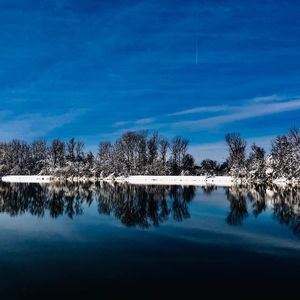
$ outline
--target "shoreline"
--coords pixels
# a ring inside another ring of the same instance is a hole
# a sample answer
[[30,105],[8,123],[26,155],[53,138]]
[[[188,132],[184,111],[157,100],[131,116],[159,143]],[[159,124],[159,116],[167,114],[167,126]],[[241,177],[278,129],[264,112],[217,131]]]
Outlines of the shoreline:
[[[8,176],[4,176],[0,179],[4,182],[13,183],[41,183],[66,182],[80,183],[111,182],[126,183],[136,185],[168,185],[207,186],[207,185],[228,187],[230,186],[255,183],[253,184],[263,184],[267,182],[256,180],[258,181],[251,181],[243,179],[235,178],[231,176],[156,176],[142,175],[123,177],[125,176],[115,177],[112,175],[104,178],[98,177],[84,177],[86,176],[78,177],[77,176],[71,177],[62,177],[47,175],[10,175]],[[283,186],[291,184],[300,186],[300,180],[288,180],[283,178],[273,180],[267,183]]]

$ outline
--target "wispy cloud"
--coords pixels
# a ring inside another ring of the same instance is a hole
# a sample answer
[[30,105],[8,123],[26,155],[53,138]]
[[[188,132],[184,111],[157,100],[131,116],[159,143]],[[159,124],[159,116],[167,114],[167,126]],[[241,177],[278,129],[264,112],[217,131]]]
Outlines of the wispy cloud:
[[[241,106],[223,105],[218,105],[216,106],[204,106],[196,107],[168,114],[167,116],[178,116],[194,114],[200,113],[207,112],[215,113],[225,111],[230,111],[239,110]],[[249,99],[241,99],[242,107],[246,104],[261,103],[269,103],[296,99],[299,97],[289,98],[283,96],[275,95],[269,95],[267,96],[262,96],[256,97]]]
[[131,121],[119,121],[112,124],[112,127],[116,127],[131,126],[142,126],[150,124],[154,122],[155,122],[156,119],[151,117],[152,118],[143,118]]
[[134,122],[134,124],[139,125],[149,124],[154,122],[155,120],[155,118],[141,118],[143,119],[139,119]]
[[83,109],[78,109],[76,110],[71,110],[61,114],[51,115],[42,114],[38,113],[32,114],[24,114],[13,117],[9,116],[9,119],[5,117],[2,118],[0,113],[0,140],[22,139],[27,140],[45,136],[49,133],[54,130],[62,127],[67,124],[71,123],[77,119],[81,115],[87,110]]
[[[239,105],[204,106],[184,110],[172,113],[159,115],[151,117],[128,121],[114,123],[111,127],[118,127],[117,130],[101,135],[101,138],[108,138],[117,137],[128,131],[132,131],[147,130],[151,131],[155,130],[159,130],[168,134],[176,134],[182,130],[187,131],[211,130],[218,129],[224,125],[240,121],[276,114],[292,111],[300,110],[300,98],[292,97],[287,97],[275,95],[258,97],[239,101]],[[205,113],[197,116],[197,113],[201,113]],[[206,112],[210,114],[205,115]]]
[[120,127],[128,125],[130,123],[127,121],[116,121],[118,122],[114,122],[112,125],[112,127]]
[[[169,128],[183,128],[191,130],[205,129],[217,127],[231,123],[278,113],[282,113],[290,111],[300,110],[300,98],[291,97],[289,98],[282,96],[272,95],[270,96],[256,97],[251,99],[241,100],[239,105],[202,106],[163,115],[140,119],[132,121],[127,121],[114,123],[112,127],[123,127],[121,131],[131,130]],[[209,117],[202,115],[189,120],[181,120],[179,117],[191,115],[195,115],[198,113],[206,113],[210,113]],[[126,125],[129,128],[125,128]]]
[[223,106],[205,106],[197,107],[190,109],[180,111],[168,114],[167,116],[179,116],[193,114],[205,112],[216,112],[225,111],[229,109],[232,109],[232,107],[225,105],[221,105]]
[[238,108],[234,107],[234,111],[233,112],[207,118],[203,118],[189,121],[180,121],[172,123],[173,126],[178,127],[191,127],[195,129],[200,128],[206,128],[218,126],[234,122],[267,115],[271,115],[276,113],[280,113],[289,111],[298,110],[300,109],[300,98],[295,100],[280,102],[271,103],[253,104],[243,105]]
[[268,96],[256,97],[250,100],[253,102],[257,102],[260,103],[265,102],[263,103],[268,102],[281,101],[286,99],[285,97],[276,95],[272,95]]

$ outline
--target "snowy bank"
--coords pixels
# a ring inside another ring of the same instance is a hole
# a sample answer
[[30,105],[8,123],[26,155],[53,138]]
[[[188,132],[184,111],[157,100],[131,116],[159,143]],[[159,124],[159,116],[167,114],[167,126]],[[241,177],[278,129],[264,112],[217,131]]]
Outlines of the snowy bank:
[[229,176],[214,176],[210,177],[204,176],[129,176],[125,181],[131,184],[149,185],[188,185],[203,186],[207,185],[226,186],[231,186],[234,184],[241,183],[236,181],[233,177]]
[[[59,182],[88,183],[102,182],[103,181],[113,183],[115,182],[120,183],[125,183],[139,185],[186,185],[203,186],[210,185],[227,187],[235,185],[257,183],[255,184],[265,183],[258,181],[253,181],[238,179],[231,176],[149,176],[143,175],[123,177],[125,176],[116,177],[112,175],[105,178],[101,177],[73,176],[75,177],[60,177],[45,175],[11,175],[2,177],[2,181],[14,183],[42,183]],[[281,186],[290,185],[299,186],[300,184],[299,180],[288,180],[284,178],[277,178],[267,183]]]
[[46,183],[58,181],[81,182],[94,182],[101,181],[116,182],[133,184],[144,185],[194,185],[203,186],[207,185],[226,186],[230,186],[234,184],[241,183],[236,181],[233,177],[229,176],[214,176],[210,177],[204,176],[147,176],[139,175],[141,176],[117,177],[111,176],[104,178],[100,178],[94,177],[90,178],[86,177],[75,177],[61,178],[53,176],[42,176],[38,175],[34,176],[24,175],[17,176],[6,176],[2,177],[2,181],[6,182],[21,183]]
[[54,180],[54,177],[52,176],[43,176],[25,175],[21,176],[21,175],[19,176],[6,176],[2,177],[2,181],[6,182],[17,183],[48,183]]

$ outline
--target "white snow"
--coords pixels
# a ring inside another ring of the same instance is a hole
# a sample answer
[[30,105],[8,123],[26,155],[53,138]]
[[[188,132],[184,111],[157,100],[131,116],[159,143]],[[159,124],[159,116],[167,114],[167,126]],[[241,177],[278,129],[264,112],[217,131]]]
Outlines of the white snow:
[[19,183],[47,183],[53,181],[53,176],[36,176],[28,175],[24,175],[22,176],[6,176],[2,177],[2,181],[6,182]]
[[[223,187],[230,186],[237,184],[247,183],[247,181],[242,181],[241,179],[237,179],[231,176],[144,176],[144,175],[124,177],[124,176],[117,177],[109,176],[105,178],[97,177],[69,177],[65,178],[61,177],[36,175],[12,175],[2,177],[2,181],[6,182],[17,183],[46,183],[58,181],[83,182],[96,182],[102,181],[113,182],[126,183],[140,185],[185,185],[204,186],[208,185],[223,186]],[[299,185],[300,181],[290,181],[283,177],[283,178],[274,179],[272,183],[280,186],[292,183],[295,185]]]
[[129,176],[125,181],[132,184],[148,185],[146,184],[155,185],[192,185],[203,186],[207,185],[226,186],[230,186],[235,183],[234,179],[230,176],[214,176],[210,177],[204,176]]

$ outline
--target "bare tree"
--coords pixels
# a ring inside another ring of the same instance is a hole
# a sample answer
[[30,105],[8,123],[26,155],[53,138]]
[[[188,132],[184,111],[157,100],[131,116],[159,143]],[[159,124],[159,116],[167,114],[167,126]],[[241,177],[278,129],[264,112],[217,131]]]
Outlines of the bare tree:
[[187,139],[182,139],[181,137],[177,136],[172,140],[172,142],[170,146],[171,156],[170,160],[171,168],[173,174],[176,175],[180,174],[182,166],[182,160],[185,155],[186,155],[188,144],[189,143]]
[[74,138],[71,138],[67,144],[67,159],[72,162],[76,161],[75,160],[75,150],[76,142]]
[[160,166],[159,175],[165,175],[169,174],[169,170],[167,162],[167,157],[169,145],[170,145],[168,140],[166,138],[162,137],[159,140],[159,156]]
[[242,139],[239,133],[229,133],[225,135],[225,140],[229,149],[229,156],[228,160],[229,170],[230,174],[236,177],[244,177],[246,174],[245,164],[246,150],[246,141]]
[[265,150],[254,143],[251,147],[251,152],[249,156],[249,158],[247,162],[247,173],[249,178],[253,180],[257,179],[262,180],[266,177],[266,169],[265,154]]
[[53,170],[58,169],[64,166],[65,162],[65,143],[57,139],[54,140],[53,140],[50,148],[50,152],[51,162]]
[[97,165],[96,169],[99,176],[101,173],[105,176],[107,176],[110,174],[114,171],[114,160],[113,155],[114,157],[113,149],[113,145],[109,142],[103,142],[99,144],[98,150],[97,161]]

